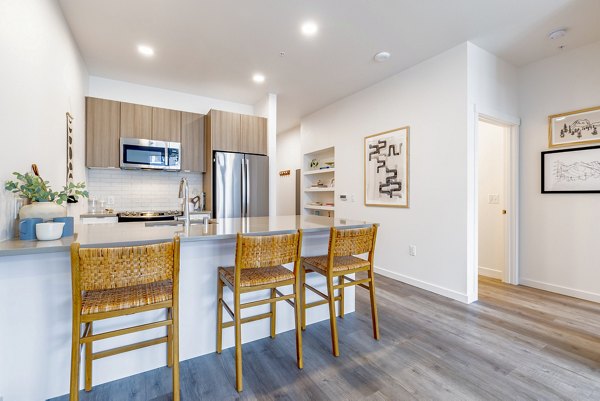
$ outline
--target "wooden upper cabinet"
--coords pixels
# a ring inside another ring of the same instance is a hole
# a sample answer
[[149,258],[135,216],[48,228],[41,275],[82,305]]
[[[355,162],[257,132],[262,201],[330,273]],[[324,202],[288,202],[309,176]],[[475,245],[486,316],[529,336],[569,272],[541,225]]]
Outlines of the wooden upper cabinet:
[[86,100],[86,166],[100,168],[114,167],[119,168],[120,110],[120,102],[102,99],[87,97]]
[[152,108],[153,107],[121,102],[121,109],[120,132],[121,137],[132,138],[151,139],[152,133]]
[[241,152],[267,155],[267,118],[247,115],[241,115]]
[[179,111],[153,107],[152,110],[152,135],[151,139],[156,140],[176,142],[181,142],[181,112]]
[[241,123],[240,114],[216,110],[210,110],[210,128],[212,144],[212,150],[222,151],[241,152]]
[[205,153],[204,136],[204,115],[200,114],[185,112],[181,112],[181,167],[183,171],[196,172],[205,172],[205,162],[204,157]]

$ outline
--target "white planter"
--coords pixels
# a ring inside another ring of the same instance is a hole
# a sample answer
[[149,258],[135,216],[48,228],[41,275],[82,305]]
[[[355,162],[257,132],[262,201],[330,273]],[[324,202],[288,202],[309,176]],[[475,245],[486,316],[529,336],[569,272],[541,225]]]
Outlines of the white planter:
[[65,206],[59,205],[54,202],[34,202],[24,206],[20,209],[19,213],[19,217],[21,220],[27,218],[41,218],[44,220],[51,220],[58,217],[67,217],[67,210]]

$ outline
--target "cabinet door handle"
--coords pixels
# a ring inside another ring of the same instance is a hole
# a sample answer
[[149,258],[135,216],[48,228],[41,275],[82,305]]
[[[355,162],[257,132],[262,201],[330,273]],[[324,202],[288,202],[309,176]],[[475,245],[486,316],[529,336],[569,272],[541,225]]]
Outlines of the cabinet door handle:
[[506,215],[507,214],[507,210],[503,209],[502,212],[503,215]]

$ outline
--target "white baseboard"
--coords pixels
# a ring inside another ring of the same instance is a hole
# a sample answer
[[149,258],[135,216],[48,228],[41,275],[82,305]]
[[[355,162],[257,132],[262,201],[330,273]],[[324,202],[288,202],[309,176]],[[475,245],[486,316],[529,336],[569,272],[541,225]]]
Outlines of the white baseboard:
[[478,273],[480,275],[488,277],[497,279],[501,279],[503,278],[503,274],[501,270],[486,267],[482,266],[479,266]]
[[594,302],[600,303],[600,294],[571,288],[535,280],[523,278],[519,279],[519,284],[560,294],[582,299]]
[[462,293],[436,285],[416,279],[379,267],[375,266],[374,272],[382,275],[408,284],[446,297],[464,303],[469,303],[475,300],[469,298],[467,294]]

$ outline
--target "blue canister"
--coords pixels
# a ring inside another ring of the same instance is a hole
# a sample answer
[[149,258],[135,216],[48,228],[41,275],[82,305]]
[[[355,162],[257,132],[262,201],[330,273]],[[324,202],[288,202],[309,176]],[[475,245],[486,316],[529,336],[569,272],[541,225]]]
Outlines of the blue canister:
[[43,218],[27,218],[19,221],[19,236],[20,240],[32,240],[36,239],[36,231],[35,226],[39,223],[43,222]]
[[72,217],[59,217],[52,220],[55,222],[61,222],[65,223],[63,230],[62,238],[63,237],[65,237],[74,235],[74,218]]

